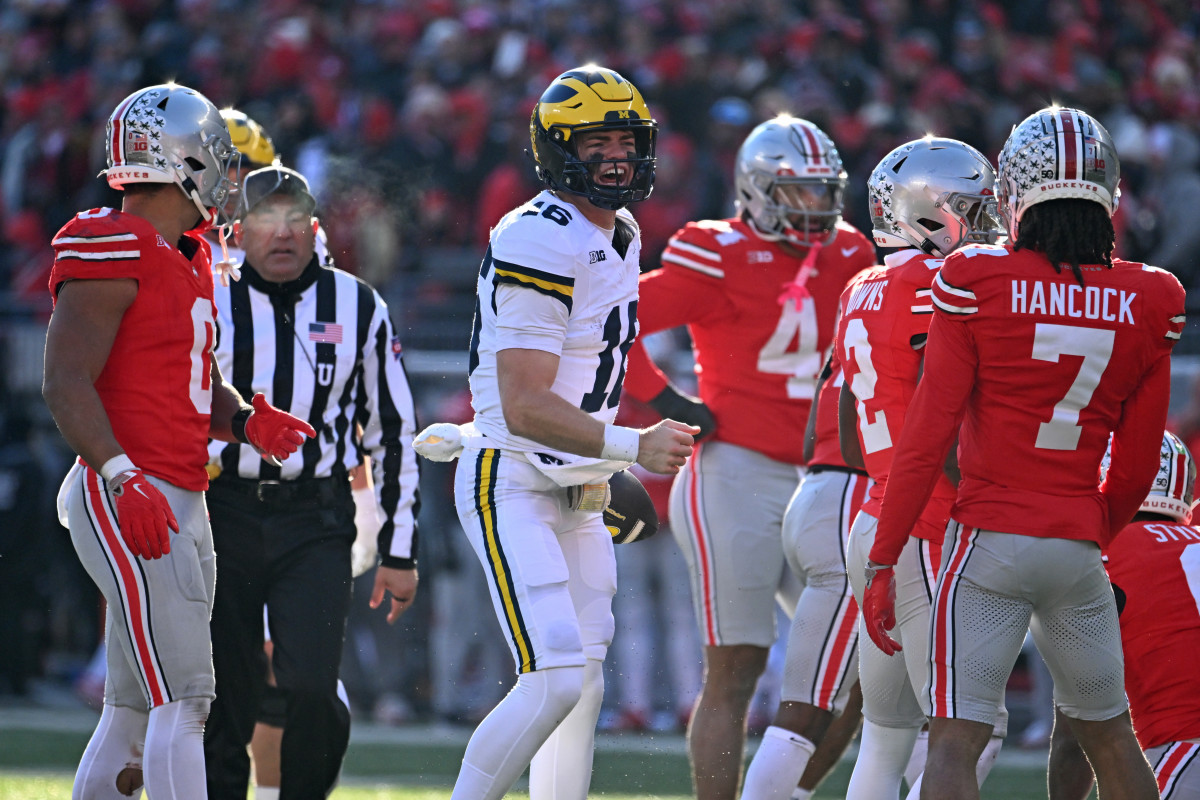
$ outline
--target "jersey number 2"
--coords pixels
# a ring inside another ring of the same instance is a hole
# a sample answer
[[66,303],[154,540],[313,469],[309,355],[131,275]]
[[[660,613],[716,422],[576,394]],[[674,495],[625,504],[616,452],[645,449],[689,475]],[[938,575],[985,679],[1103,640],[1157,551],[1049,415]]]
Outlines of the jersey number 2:
[[856,404],[863,446],[866,453],[873,453],[890,448],[892,444],[884,410],[880,409],[875,412],[875,421],[868,421],[867,401],[874,398],[878,375],[871,361],[871,348],[865,326],[861,319],[853,318],[847,321],[844,343],[846,361],[853,358],[858,370],[851,380],[850,389],[858,400]]
[[1077,375],[1063,398],[1054,406],[1050,420],[1039,425],[1036,447],[1041,449],[1067,451],[1077,448],[1082,429],[1079,423],[1080,413],[1090,402],[1111,358],[1115,337],[1115,331],[1045,323],[1035,325],[1032,357],[1036,360],[1058,363],[1061,355],[1082,356],[1083,360]]

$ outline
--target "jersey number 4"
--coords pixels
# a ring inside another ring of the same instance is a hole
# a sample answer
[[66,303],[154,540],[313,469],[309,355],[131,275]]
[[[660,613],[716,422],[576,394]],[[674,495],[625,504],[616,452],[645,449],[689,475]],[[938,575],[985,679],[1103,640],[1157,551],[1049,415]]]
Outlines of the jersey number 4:
[[1032,356],[1036,360],[1058,363],[1063,355],[1083,357],[1080,369],[1065,395],[1054,407],[1049,421],[1040,423],[1035,446],[1040,449],[1069,451],[1077,448],[1082,429],[1079,423],[1080,413],[1090,402],[1111,358],[1115,339],[1115,331],[1045,323],[1035,325]]
[[814,302],[811,297],[805,297],[798,310],[790,299],[785,305],[772,335],[758,353],[757,370],[763,373],[787,375],[787,396],[791,399],[812,399],[814,395],[815,379],[821,365],[820,355],[816,349],[818,339],[817,320]]

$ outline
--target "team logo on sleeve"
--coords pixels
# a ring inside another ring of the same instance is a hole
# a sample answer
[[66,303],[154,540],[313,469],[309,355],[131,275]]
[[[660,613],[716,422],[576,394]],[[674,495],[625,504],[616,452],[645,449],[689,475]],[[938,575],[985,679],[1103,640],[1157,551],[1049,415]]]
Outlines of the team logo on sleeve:
[[398,336],[391,339],[391,349],[394,359],[398,361],[401,359],[403,351],[401,342]]

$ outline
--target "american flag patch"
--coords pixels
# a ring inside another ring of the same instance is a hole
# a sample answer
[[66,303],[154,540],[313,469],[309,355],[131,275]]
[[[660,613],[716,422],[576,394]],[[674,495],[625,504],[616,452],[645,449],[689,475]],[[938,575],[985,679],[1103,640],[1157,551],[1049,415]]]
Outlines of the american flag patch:
[[309,332],[308,339],[312,342],[337,344],[343,342],[343,328],[340,324],[319,322],[313,322],[309,324]]

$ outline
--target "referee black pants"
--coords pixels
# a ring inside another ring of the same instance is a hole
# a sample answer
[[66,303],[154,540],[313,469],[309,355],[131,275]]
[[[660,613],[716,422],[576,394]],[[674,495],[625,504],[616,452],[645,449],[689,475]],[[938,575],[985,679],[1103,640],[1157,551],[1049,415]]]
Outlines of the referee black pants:
[[209,800],[246,800],[249,777],[248,752],[267,680],[262,607],[267,606],[276,682],[287,704],[281,750],[281,800],[324,799],[336,781],[349,739],[349,711],[336,692],[351,586],[350,550],[355,536],[353,500],[345,477],[264,486],[260,496],[257,483],[229,478],[214,480],[207,497],[216,554],[217,584],[211,627],[217,693],[205,729],[205,755]]

